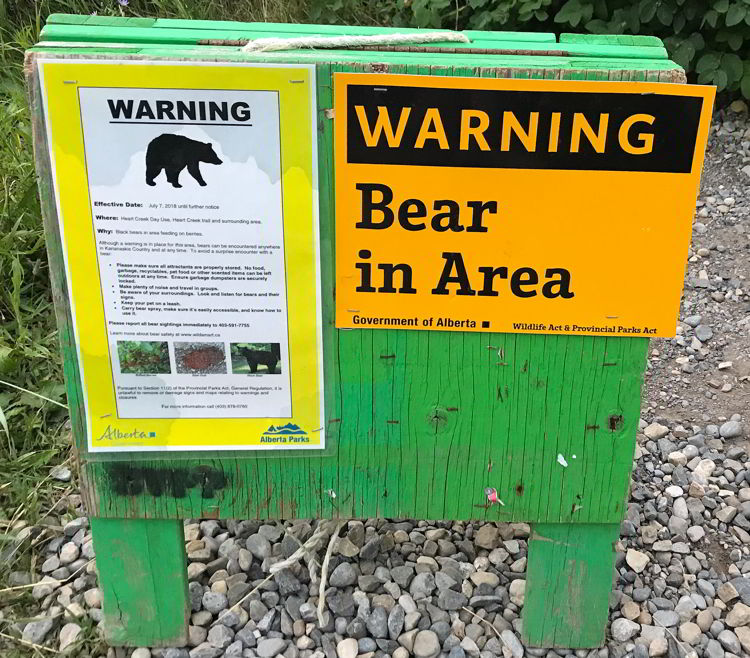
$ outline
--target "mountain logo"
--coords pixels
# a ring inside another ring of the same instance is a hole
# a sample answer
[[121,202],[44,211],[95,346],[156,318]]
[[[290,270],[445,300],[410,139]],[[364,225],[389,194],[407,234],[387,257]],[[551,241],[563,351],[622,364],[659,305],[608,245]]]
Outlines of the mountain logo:
[[263,436],[295,435],[304,435],[308,434],[297,425],[293,423],[288,423],[282,426],[276,427],[272,424],[263,434]]

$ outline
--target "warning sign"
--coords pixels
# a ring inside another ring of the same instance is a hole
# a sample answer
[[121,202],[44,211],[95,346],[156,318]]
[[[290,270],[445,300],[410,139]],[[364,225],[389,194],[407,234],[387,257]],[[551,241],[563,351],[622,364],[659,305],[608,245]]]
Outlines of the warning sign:
[[672,336],[674,332],[715,87],[658,83],[463,78],[341,73],[335,75],[336,256],[336,326],[343,328],[390,328],[503,332]]

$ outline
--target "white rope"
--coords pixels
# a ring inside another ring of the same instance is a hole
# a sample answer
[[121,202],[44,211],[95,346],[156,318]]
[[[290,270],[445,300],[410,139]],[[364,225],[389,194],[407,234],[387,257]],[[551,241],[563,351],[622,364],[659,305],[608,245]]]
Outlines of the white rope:
[[320,36],[306,36],[294,38],[263,38],[250,41],[241,49],[245,52],[257,52],[276,51],[311,48],[343,48],[369,46],[387,46],[421,44],[440,42],[451,42],[470,43],[470,39],[461,33],[444,31],[446,32],[429,32],[401,33],[377,35],[353,35],[326,37]]

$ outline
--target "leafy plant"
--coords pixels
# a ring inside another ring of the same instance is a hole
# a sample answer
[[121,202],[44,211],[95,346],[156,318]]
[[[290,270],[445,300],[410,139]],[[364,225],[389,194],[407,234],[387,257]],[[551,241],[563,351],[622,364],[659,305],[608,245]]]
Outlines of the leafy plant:
[[671,57],[690,74],[691,79],[699,83],[716,85],[719,90],[750,97],[750,0],[560,0],[387,0],[378,3],[356,0],[324,0],[312,3],[310,14],[317,22],[358,23],[365,19],[379,24],[428,28],[562,32],[566,31],[605,34],[653,35],[662,39]]

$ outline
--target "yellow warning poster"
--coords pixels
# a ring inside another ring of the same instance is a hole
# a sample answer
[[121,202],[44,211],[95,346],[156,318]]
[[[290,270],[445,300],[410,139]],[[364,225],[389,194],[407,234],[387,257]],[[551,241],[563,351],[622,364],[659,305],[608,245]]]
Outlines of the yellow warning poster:
[[50,152],[91,452],[121,451],[324,448],[323,428],[323,370],[318,242],[315,72],[313,66],[41,59],[39,68]]
[[337,73],[335,79],[336,277],[336,326],[342,328],[382,328],[602,335],[673,336],[675,327],[715,87],[660,83],[501,79]]

